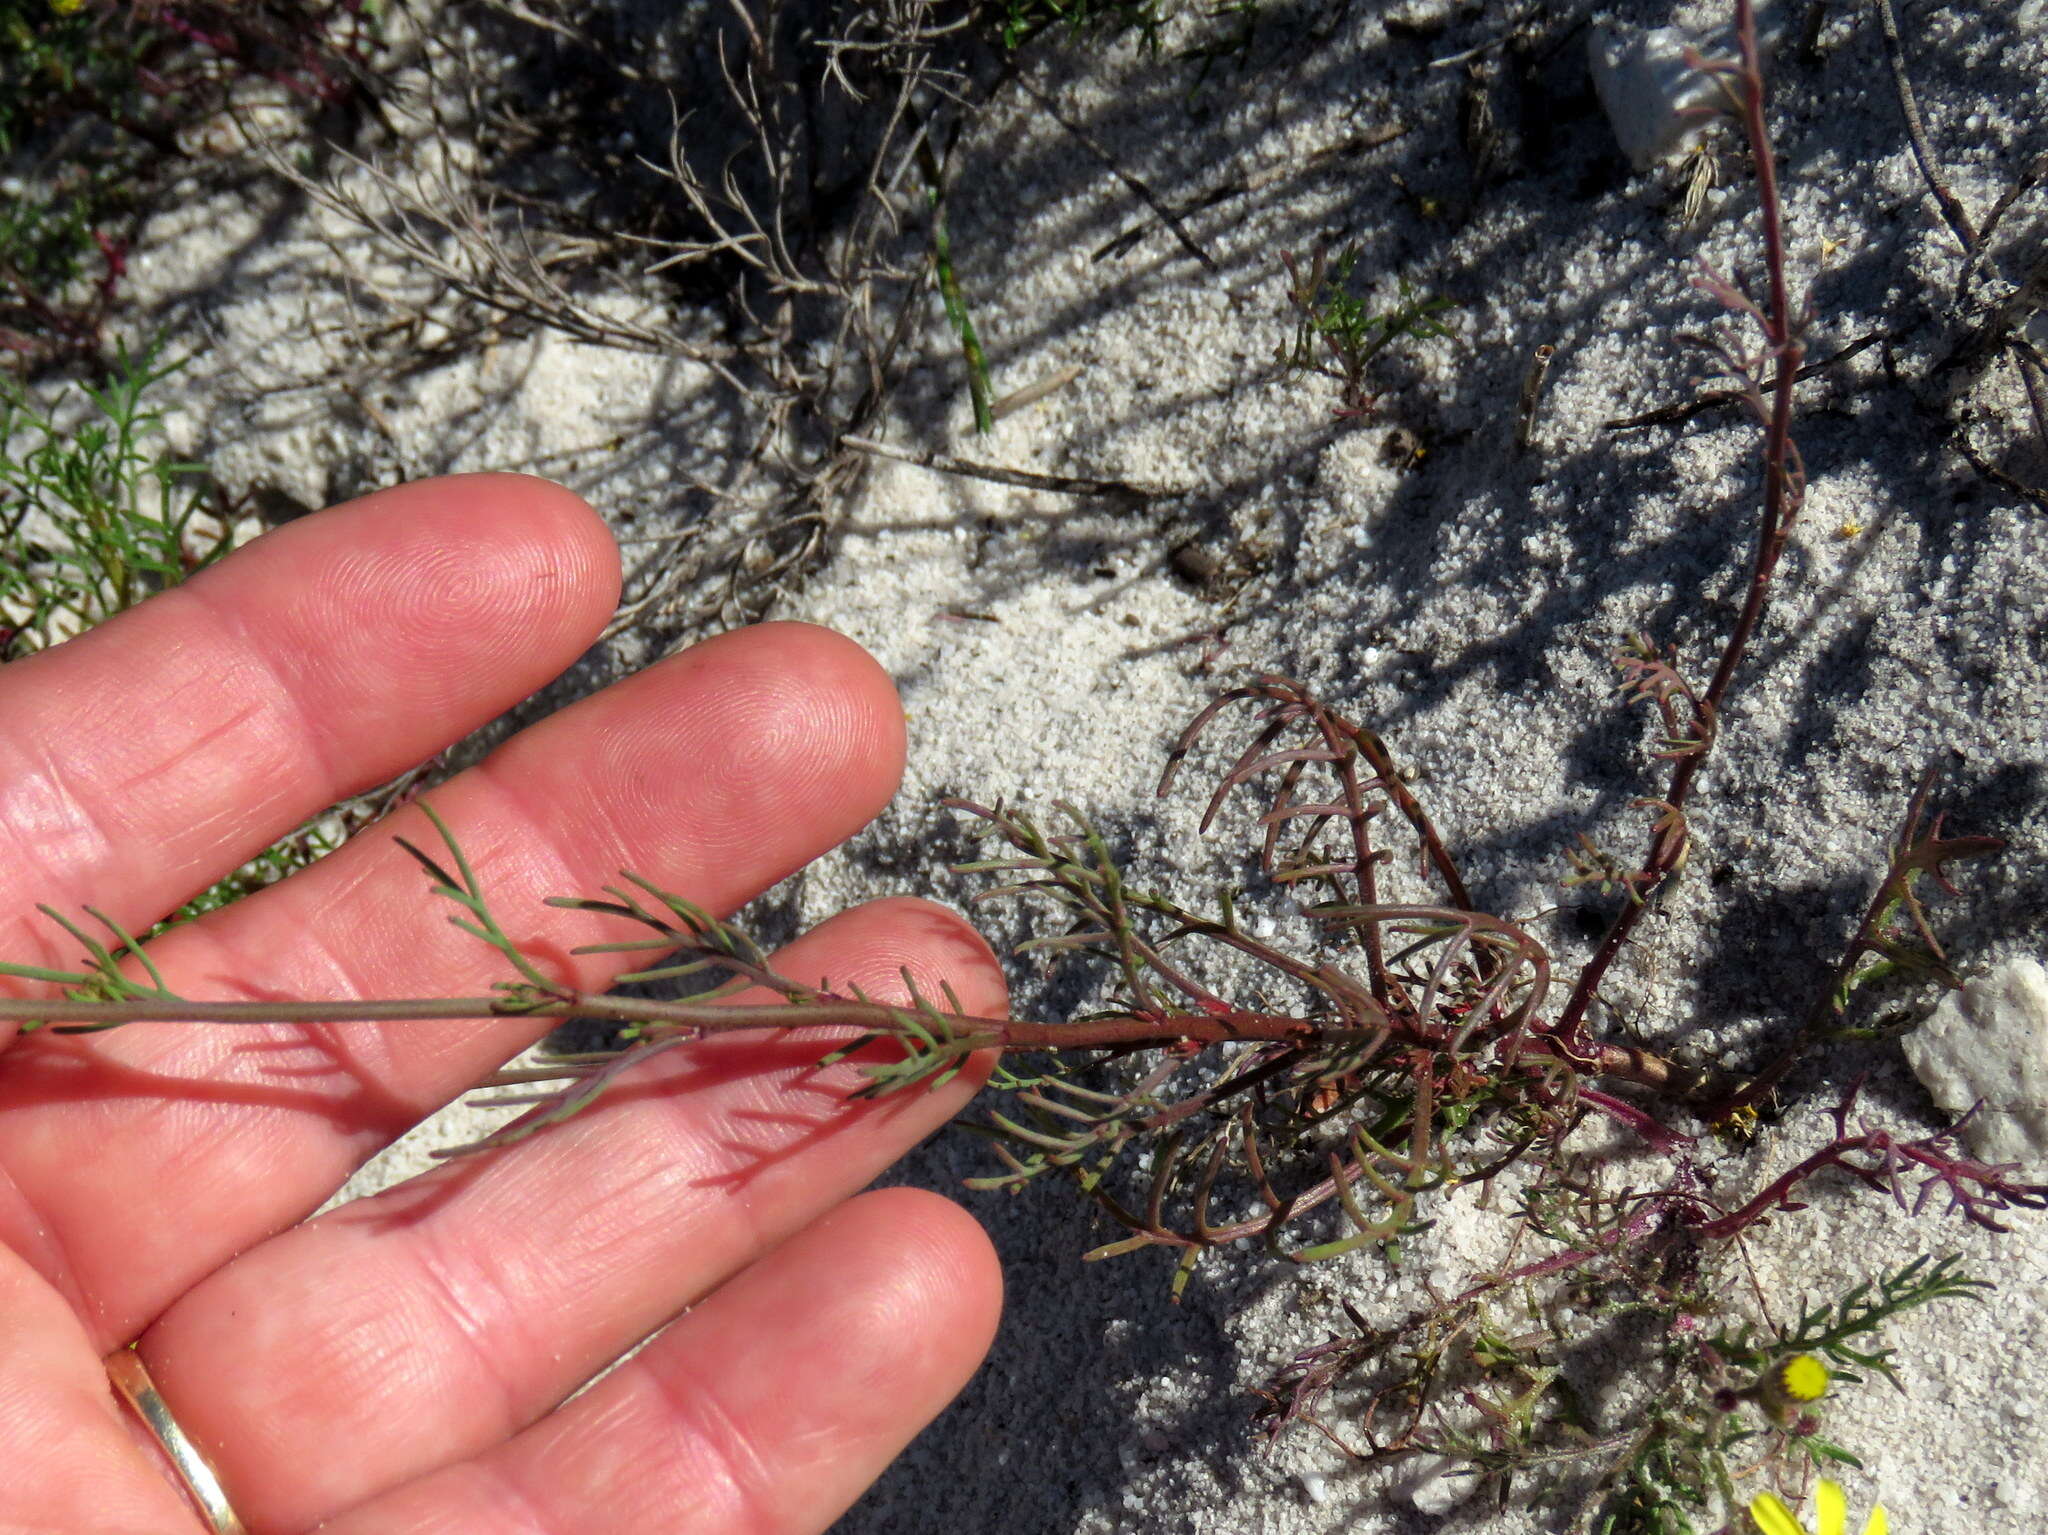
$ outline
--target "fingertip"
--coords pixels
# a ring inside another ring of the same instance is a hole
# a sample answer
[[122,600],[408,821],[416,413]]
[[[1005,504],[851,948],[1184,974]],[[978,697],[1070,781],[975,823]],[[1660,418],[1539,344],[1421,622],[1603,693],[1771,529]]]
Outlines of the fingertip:
[[[318,732],[351,700],[371,699],[365,709],[419,739],[487,717],[549,681],[592,643],[616,607],[621,579],[617,546],[595,513],[574,493],[547,481],[521,475],[487,474],[432,479],[387,489],[272,530],[170,593],[158,619],[174,623],[177,601],[197,602],[300,701],[300,713]],[[360,720],[339,728],[331,745],[338,760],[357,754]]]
[[349,535],[363,541],[389,536],[409,544],[423,535],[528,582],[531,593],[560,607],[564,629],[579,633],[587,646],[617,608],[622,582],[621,556],[616,539],[601,517],[579,494],[554,481],[519,473],[487,472],[438,477],[391,487],[338,506],[307,523],[347,520]]
[[[818,1361],[817,1397],[824,1402],[839,1396],[837,1416],[848,1443],[866,1439],[870,1452],[886,1447],[868,1476],[960,1392],[982,1362],[994,1339],[1004,1294],[1000,1262],[984,1229],[966,1210],[940,1194],[907,1186],[860,1193],[817,1219],[756,1265],[741,1284],[743,1306],[758,1307],[785,1318],[785,1348]],[[830,1274],[828,1290],[818,1276]]]
[[878,812],[900,782],[907,752],[906,727],[901,698],[894,679],[873,655],[853,639],[823,626],[796,620],[778,620],[755,625],[707,643],[742,639],[775,659],[839,706],[837,712],[877,765],[888,768],[889,791],[875,807]]
[[705,639],[611,690],[601,712],[608,723],[588,771],[618,799],[614,812],[627,820],[663,819],[711,861],[771,862],[771,883],[863,827],[885,808],[900,784],[905,759],[902,711],[892,680],[863,648],[835,632],[811,624],[780,622],[750,626]]
[[619,546],[613,532],[594,508],[576,492],[554,481],[518,473],[495,472],[456,476],[423,483],[441,486],[454,514],[495,519],[556,552],[556,564],[597,612],[600,623],[616,610],[624,577]]
[[964,1013],[997,1016],[1007,1009],[1008,993],[1002,966],[988,942],[963,915],[946,905],[916,896],[883,897],[850,909],[836,921],[857,921],[866,951],[859,979],[886,995],[901,991],[901,977],[906,970],[920,995],[933,999],[950,993]]
[[957,1202],[931,1190],[909,1187],[870,1190],[827,1218],[878,1223],[895,1233],[915,1302],[926,1316],[944,1310],[946,1323],[960,1345],[968,1374],[993,1342],[1005,1285],[999,1256],[983,1225]]

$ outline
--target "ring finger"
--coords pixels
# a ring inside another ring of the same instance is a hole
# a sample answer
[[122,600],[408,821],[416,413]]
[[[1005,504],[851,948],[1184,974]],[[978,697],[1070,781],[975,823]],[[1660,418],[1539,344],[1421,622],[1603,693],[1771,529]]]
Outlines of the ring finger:
[[826,1528],[960,1389],[989,1346],[1001,1285],[987,1242],[964,1212],[933,1195],[890,1189],[866,1196],[824,1218],[656,1338],[645,1351],[548,1419],[493,1449],[406,1485],[323,1525],[323,1535],[541,1535],[562,1530],[677,1532],[693,1535],[811,1535]]
[[[211,1446],[234,1502],[254,1528],[302,1529],[411,1479],[486,1451],[535,1421],[606,1362],[860,1187],[965,1101],[968,1083],[848,1106],[853,1066],[819,1069],[817,1037],[702,1041],[653,1063],[585,1114],[504,1152],[445,1167],[271,1239],[200,1284],[172,1307],[140,1340],[149,1367],[189,1433]],[[929,996],[946,984],[975,1012],[1001,1008],[1001,976],[986,948],[959,917],[919,901],[888,901],[846,913],[791,946],[778,962],[789,973],[887,996],[906,967]]]

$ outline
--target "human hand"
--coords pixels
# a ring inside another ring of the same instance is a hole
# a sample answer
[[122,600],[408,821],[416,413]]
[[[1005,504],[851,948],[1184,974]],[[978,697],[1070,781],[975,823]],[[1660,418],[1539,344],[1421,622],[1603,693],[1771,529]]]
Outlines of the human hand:
[[[975,1222],[937,1195],[858,1189],[961,1106],[972,1084],[849,1105],[853,1067],[817,1068],[817,1040],[725,1037],[664,1055],[577,1118],[498,1154],[459,1162],[308,1221],[357,1164],[543,1032],[532,1020],[394,1025],[130,1025],[104,1034],[13,1038],[0,1064],[0,1531],[203,1531],[155,1442],[110,1392],[102,1357],[130,1342],[249,1531],[809,1531],[827,1526],[962,1385],[988,1345],[1000,1296],[994,1257]],[[58,648],[0,670],[0,959],[70,966],[74,947],[33,909],[95,907],[137,931],[322,808],[393,776],[542,686],[590,645],[618,596],[617,552],[601,523],[572,494],[537,480],[485,475],[407,486],[283,527],[181,586]],[[784,623],[709,640],[536,724],[431,795],[515,937],[591,987],[646,955],[568,956],[573,946],[619,936],[605,918],[542,907],[542,896],[593,891],[626,866],[723,913],[857,830],[889,799],[902,766],[902,711],[887,676],[850,640]],[[173,992],[210,999],[474,994],[505,974],[501,957],[445,924],[394,835],[431,845],[425,817],[409,806],[289,881],[166,933],[150,950]],[[968,1011],[1000,1011],[1003,983],[989,951],[958,916],[920,901],[887,900],[846,912],[793,943],[776,961],[783,973],[890,993],[906,965],[928,995],[948,981]],[[648,1348],[566,1406],[565,1395],[663,1323]]]

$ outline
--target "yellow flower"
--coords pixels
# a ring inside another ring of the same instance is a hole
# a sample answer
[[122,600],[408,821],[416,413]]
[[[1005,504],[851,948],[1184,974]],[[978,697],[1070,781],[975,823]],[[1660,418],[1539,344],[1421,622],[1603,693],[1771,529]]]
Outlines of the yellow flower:
[[[1756,1496],[1749,1505],[1749,1513],[1763,1535],[1808,1535],[1786,1504],[1774,1494],[1766,1492]],[[1815,1494],[1817,1523],[1810,1535],[1844,1535],[1846,1523],[1846,1502],[1841,1485],[1823,1478],[1818,1484]],[[1876,1505],[1864,1525],[1862,1535],[1888,1535],[1888,1517],[1882,1505]]]
[[1759,1132],[1760,1114],[1755,1107],[1745,1105],[1734,1110],[1713,1125],[1713,1129],[1731,1143],[1746,1145],[1753,1141]]
[[1772,1371],[1771,1382],[1779,1394],[1793,1402],[1810,1403],[1819,1399],[1827,1392],[1831,1377],[1826,1365],[1813,1354],[1799,1353],[1785,1359]]
[[1783,1426],[1793,1421],[1795,1415],[1819,1401],[1827,1392],[1832,1374],[1819,1358],[1809,1353],[1795,1353],[1782,1358],[1756,1380],[1748,1393],[1774,1422]]

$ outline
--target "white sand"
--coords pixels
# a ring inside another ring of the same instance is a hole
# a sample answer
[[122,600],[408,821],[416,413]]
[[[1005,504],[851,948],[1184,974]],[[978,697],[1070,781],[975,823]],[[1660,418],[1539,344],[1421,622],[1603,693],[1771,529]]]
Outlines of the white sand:
[[[1393,121],[1406,136],[1191,218],[1217,276],[1156,230],[1118,259],[1089,254],[1146,210],[1028,99],[1008,91],[969,134],[951,215],[955,255],[1001,393],[1078,363],[1077,381],[975,441],[957,351],[935,305],[892,440],[1022,468],[1162,482],[1183,494],[1130,510],[879,464],[824,569],[778,612],[835,625],[870,646],[902,683],[913,745],[904,794],[871,831],[770,899],[805,922],[882,892],[969,893],[935,867],[962,850],[941,794],[1073,799],[1192,901],[1232,874],[1228,840],[1194,843],[1195,784],[1163,805],[1150,798],[1165,744],[1233,667],[1288,671],[1383,731],[1411,765],[1482,900],[1525,919],[1554,904],[1574,832],[1636,848],[1647,728],[1614,704],[1604,652],[1636,628],[1668,641],[1703,675],[1740,595],[1754,512],[1755,430],[1734,411],[1617,436],[1602,421],[1689,397],[1704,361],[1678,338],[1717,319],[1690,279],[1695,257],[1755,276],[1754,194],[1736,159],[1696,231],[1680,227],[1676,171],[1629,172],[1586,90],[1583,36],[1549,28],[1527,125],[1549,129],[1472,210],[1457,128],[1464,71],[1430,64],[1501,36],[1500,7],[1416,3],[1444,27],[1427,42],[1387,35],[1377,6],[1357,6],[1283,94],[1245,88],[1228,63],[1188,110],[1190,66],[1125,47],[1043,49],[1030,77],[1171,201]],[[1959,828],[2008,838],[2003,861],[1967,870],[1939,917],[1966,971],[2042,947],[2048,521],[1944,452],[1911,387],[1953,344],[1958,251],[1923,191],[1866,7],[1833,7],[1819,70],[1780,60],[1773,99],[1798,280],[1813,283],[1817,356],[1876,331],[1889,339],[1800,391],[1810,500],[1696,810],[1694,872],[1610,988],[1652,1043],[1690,1057],[1752,1062],[1799,1016],[1862,908],[1916,776],[1932,760],[1956,764],[1943,798]],[[1365,1257],[1302,1275],[1234,1257],[1206,1267],[1176,1310],[1157,1254],[1081,1266],[1104,1224],[1054,1187],[965,1197],[1005,1254],[1011,1303],[991,1362],[963,1399],[841,1525],[848,1532],[1387,1532],[1434,1528],[1305,1432],[1265,1460],[1251,1452],[1247,1387],[1342,1322],[1336,1296],[1392,1318],[1489,1251],[1489,1217],[1453,1206],[1397,1277]],[[198,188],[134,261],[136,295],[194,347],[178,430],[237,489],[257,484],[309,507],[411,474],[510,466],[558,476],[634,535],[665,530],[683,474],[714,473],[730,451],[701,370],[544,336],[339,392],[346,314],[340,270],[408,274],[333,220],[265,198]],[[2048,1222],[1996,1239],[1932,1210],[1914,1219],[1835,1183],[1749,1244],[1779,1317],[1919,1252],[1958,1250],[2001,1287],[1991,1305],[1937,1307],[1894,1329],[1905,1395],[1874,1382],[1830,1409],[1829,1432],[1869,1461],[1848,1479],[1853,1509],[1880,1495],[1913,1535],[2029,1535],[2046,1525]],[[2045,143],[2048,40],[2038,8],[1909,6],[1915,82],[1956,191],[1979,217]],[[1360,285],[1386,303],[1399,277],[1454,300],[1453,340],[1393,347],[1375,373],[1388,392],[1374,420],[1333,422],[1334,389],[1274,367],[1289,324],[1279,252],[1355,244]],[[1731,1200],[1819,1142],[1822,1106],[1858,1071],[1874,1071],[1865,1111],[1899,1129],[1940,1122],[1890,1045],[1832,1051],[1753,1152],[1716,1170]],[[1169,550],[1188,537],[1249,567],[1214,674],[1182,639],[1227,615],[1168,569]],[[1533,451],[1511,453],[1515,395],[1536,344],[1558,348]],[[900,1176],[951,1191],[990,1160],[958,1135],[921,1150]],[[2026,407],[2001,369],[1973,397],[1994,455]],[[1536,924],[1568,971],[1585,942],[1567,923]],[[1396,427],[1420,434],[1421,464],[1397,469],[1383,451]],[[1465,1510],[1447,1527],[1505,1533],[1542,1525]],[[1999,247],[2043,221],[2040,195],[2018,205]],[[1016,976],[1022,1009],[1047,990],[1030,966]],[[628,640],[591,677],[646,659]],[[2003,461],[2041,479],[2041,451]]]

